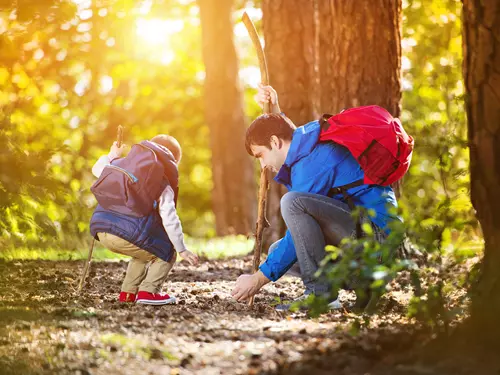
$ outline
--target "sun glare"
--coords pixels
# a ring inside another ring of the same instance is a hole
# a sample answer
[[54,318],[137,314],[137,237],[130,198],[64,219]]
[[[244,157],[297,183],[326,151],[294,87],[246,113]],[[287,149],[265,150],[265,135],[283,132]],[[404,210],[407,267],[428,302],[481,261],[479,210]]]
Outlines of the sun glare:
[[180,20],[149,19],[139,19],[136,23],[136,31],[138,36],[144,41],[152,45],[158,46],[167,44],[170,36],[181,31],[184,26],[184,21]]

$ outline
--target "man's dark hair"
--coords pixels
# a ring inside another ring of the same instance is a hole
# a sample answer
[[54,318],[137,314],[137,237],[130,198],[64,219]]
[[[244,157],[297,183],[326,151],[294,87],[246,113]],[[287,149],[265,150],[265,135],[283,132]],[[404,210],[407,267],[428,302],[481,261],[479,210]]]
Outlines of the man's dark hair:
[[266,114],[260,116],[252,122],[246,132],[245,145],[247,152],[252,156],[254,156],[251,150],[251,145],[264,146],[271,150],[271,145],[270,140],[273,135],[284,141],[291,141],[296,127],[287,117],[280,114]]
[[161,145],[165,147],[172,153],[174,157],[176,162],[179,163],[181,159],[182,155],[182,152],[181,147],[178,141],[173,137],[169,135],[161,134],[160,134],[151,139],[151,141]]

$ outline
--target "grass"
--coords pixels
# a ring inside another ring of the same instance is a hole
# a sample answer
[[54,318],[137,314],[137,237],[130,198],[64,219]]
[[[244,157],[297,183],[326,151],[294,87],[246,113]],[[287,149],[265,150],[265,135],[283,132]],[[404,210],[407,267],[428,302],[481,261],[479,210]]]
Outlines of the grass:
[[[54,261],[71,260],[82,260],[87,258],[89,249],[63,250],[65,249],[46,248],[42,249],[36,248],[9,248],[1,251],[0,254],[0,259],[3,259],[7,261],[18,260],[50,260]],[[114,253],[107,249],[100,247],[96,247],[94,250],[92,260],[115,260],[126,259],[127,257]]]
[[157,360],[160,357],[170,360],[177,360],[177,357],[171,354],[169,350],[163,346],[153,346],[149,345],[138,338],[128,337],[124,335],[116,333],[109,333],[101,335],[100,339],[105,344],[114,346],[125,352],[136,354],[149,361],[154,355]]
[[[210,259],[217,259],[245,255],[252,251],[254,240],[248,239],[244,236],[228,236],[219,238],[207,239],[202,239],[187,237],[186,242],[187,247],[196,254],[204,256]],[[49,260],[53,261],[72,260],[82,260],[87,258],[89,249],[87,248],[74,249],[74,250],[51,248],[29,248],[25,247],[17,248],[6,248],[0,251],[0,258],[7,261],[20,260]],[[118,261],[122,259],[128,259],[128,257],[113,252],[101,246],[97,241],[96,246],[94,250],[92,259],[95,261]]]
[[199,255],[202,255],[210,259],[219,259],[229,257],[245,255],[252,251],[254,243],[254,239],[248,239],[244,236],[241,235],[237,236],[229,236],[210,239],[204,239],[186,238],[186,244],[189,249]]
[[[13,260],[79,260],[86,259],[88,254],[89,249],[68,250],[51,248],[43,249],[20,247],[22,248],[15,248],[5,249],[0,252],[0,258],[8,261]],[[126,259],[127,257],[113,252],[101,247],[95,247],[92,259],[95,260],[115,260]]]

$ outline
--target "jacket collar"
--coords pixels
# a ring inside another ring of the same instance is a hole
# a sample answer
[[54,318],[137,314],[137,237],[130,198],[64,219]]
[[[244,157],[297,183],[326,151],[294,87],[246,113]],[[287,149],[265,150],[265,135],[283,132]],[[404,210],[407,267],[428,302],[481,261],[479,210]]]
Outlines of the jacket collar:
[[318,121],[314,121],[296,129],[293,134],[291,143],[284,163],[281,167],[274,179],[277,182],[284,185],[290,185],[291,179],[291,169],[298,161],[307,156],[308,156],[315,147],[318,141],[320,133],[320,126]]

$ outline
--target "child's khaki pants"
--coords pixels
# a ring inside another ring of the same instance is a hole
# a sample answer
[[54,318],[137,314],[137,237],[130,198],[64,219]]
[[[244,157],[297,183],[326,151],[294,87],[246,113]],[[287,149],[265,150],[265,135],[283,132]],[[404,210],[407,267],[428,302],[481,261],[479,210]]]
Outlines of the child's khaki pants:
[[[97,234],[100,242],[112,251],[118,253],[132,257],[129,263],[125,278],[122,285],[121,291],[136,294],[138,290],[153,293],[160,293],[162,286],[174,264],[176,259],[176,252],[170,262],[166,262],[152,254],[128,242],[121,238],[111,234],[102,232]],[[150,264],[148,269],[148,262]]]

